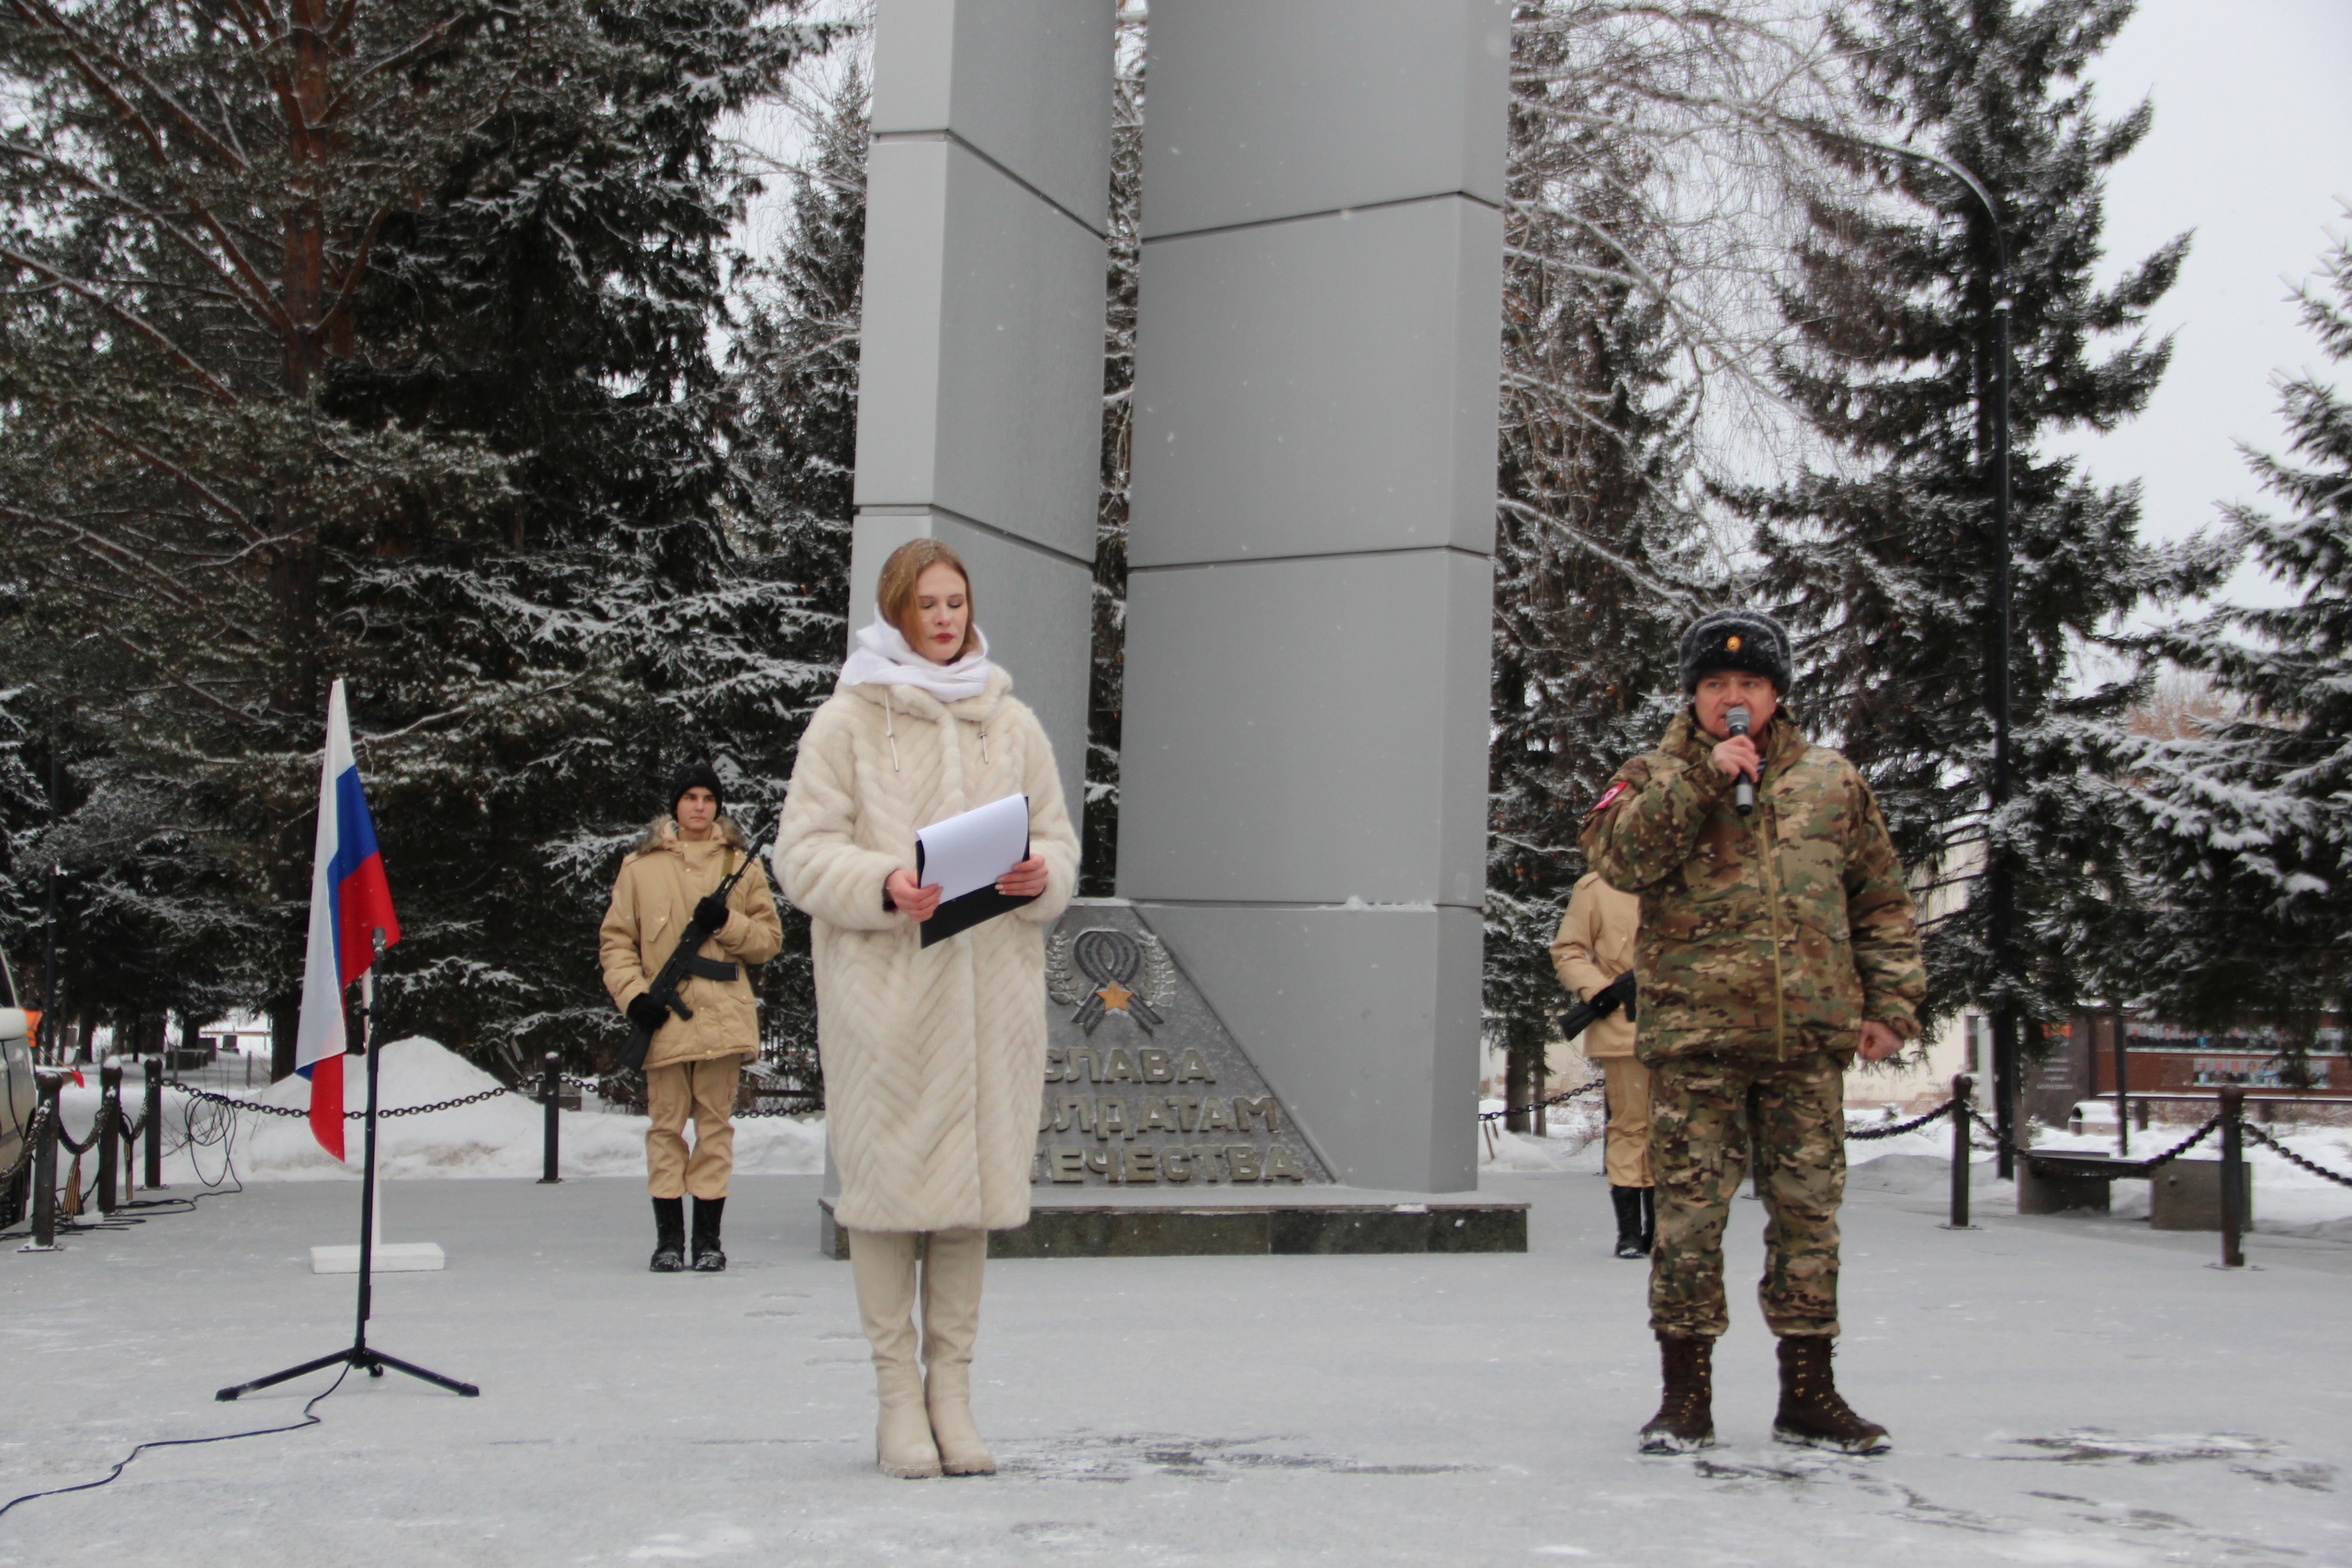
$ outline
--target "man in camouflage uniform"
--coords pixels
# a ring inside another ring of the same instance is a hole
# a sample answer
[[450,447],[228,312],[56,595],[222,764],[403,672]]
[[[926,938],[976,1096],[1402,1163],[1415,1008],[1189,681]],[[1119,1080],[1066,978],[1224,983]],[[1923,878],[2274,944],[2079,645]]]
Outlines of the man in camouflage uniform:
[[[1683,635],[1680,674],[1692,705],[1671,722],[1657,748],[1623,765],[1588,818],[1579,840],[1593,872],[1642,899],[1635,968],[1643,1019],[1636,1052],[1655,1075],[1650,1156],[1657,1210],[1649,1304],[1664,1362],[1665,1401],[1641,1435],[1644,1452],[1682,1452],[1712,1444],[1711,1348],[1728,1325],[1720,1247],[1723,1230],[1755,1137],[1769,1221],[1761,1305],[1778,1341],[1782,1388],[1775,1438],[1865,1454],[1888,1447],[1886,1430],[1856,1416],[1836,1393],[1829,1358],[1838,1325],[1838,1212],[1844,1189],[1843,1072],[1855,1055],[1880,1061],[1915,1036],[1926,979],[1913,905],[1878,806],[1862,777],[1839,753],[1810,744],[1779,707],[1791,681],[1788,637],[1771,616],[1747,611],[1710,614]],[[1738,810],[1736,784],[1752,784],[1753,810]],[[1749,734],[1733,735],[1733,713],[1745,706]]]

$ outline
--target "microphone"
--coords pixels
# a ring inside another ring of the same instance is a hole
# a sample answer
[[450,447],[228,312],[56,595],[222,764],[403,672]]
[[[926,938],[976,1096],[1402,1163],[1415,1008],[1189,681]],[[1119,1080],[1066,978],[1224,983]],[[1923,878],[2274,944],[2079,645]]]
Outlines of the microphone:
[[[1734,792],[1735,812],[1744,817],[1752,813],[1755,806],[1755,784],[1743,773],[1736,778]],[[1729,737],[1745,737],[1749,733],[1750,713],[1746,705],[1732,707],[1725,716]]]

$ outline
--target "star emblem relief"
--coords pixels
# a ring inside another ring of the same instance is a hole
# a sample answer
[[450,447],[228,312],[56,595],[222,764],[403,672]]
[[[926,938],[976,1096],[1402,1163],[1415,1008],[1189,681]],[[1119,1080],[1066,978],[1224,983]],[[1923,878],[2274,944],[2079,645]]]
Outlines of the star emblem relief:
[[1114,980],[1099,988],[1095,995],[1101,998],[1105,1011],[1114,1011],[1126,1012],[1128,1003],[1136,994]]

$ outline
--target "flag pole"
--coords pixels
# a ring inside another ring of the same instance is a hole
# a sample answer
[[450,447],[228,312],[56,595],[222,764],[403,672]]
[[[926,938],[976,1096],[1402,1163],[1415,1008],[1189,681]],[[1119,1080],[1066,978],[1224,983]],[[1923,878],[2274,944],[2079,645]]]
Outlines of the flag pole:
[[[364,1119],[364,1166],[356,1320],[354,1342],[350,1347],[250,1382],[218,1390],[215,1400],[224,1402],[339,1363],[366,1371],[371,1378],[379,1378],[388,1368],[469,1397],[479,1396],[480,1388],[370,1348],[367,1342],[367,1327],[371,1309],[371,1272],[373,1247],[373,1205],[376,1194],[379,1052],[372,964],[362,979],[362,1049],[365,1054],[368,1098]],[[380,959],[385,943],[380,928],[374,935],[375,954]],[[341,1062],[335,1061],[332,1070],[341,1071]]]
[[[365,1055],[367,1092],[364,1129],[363,1190],[358,1269],[357,1316],[354,1349],[355,1355],[367,1355],[367,1325],[371,1314],[373,1248],[376,1229],[378,1118],[379,1064],[375,1001],[375,967],[382,960],[386,945],[380,928],[373,935],[374,961],[361,977],[361,1049]],[[369,1365],[370,1376],[381,1377],[381,1367]]]
[[[345,1065],[339,1010],[345,991],[341,942],[366,933],[372,951],[361,972],[360,1048],[364,1055],[367,1089],[355,1337],[348,1348],[215,1393],[222,1403],[340,1363],[379,1379],[388,1368],[467,1397],[478,1396],[479,1388],[372,1349],[366,1339],[371,1312],[379,1147],[379,1031],[375,1000],[375,971],[399,933],[350,750],[341,680],[331,693],[328,739],[322,781],[317,863],[313,878],[312,947],[306,963],[303,1014],[310,1015],[314,994],[336,1049],[312,1057],[312,1115],[327,1117],[335,1135],[332,1143],[320,1132],[321,1142],[340,1160],[343,1156],[340,1097]],[[348,895],[342,905],[342,930],[323,927],[322,888],[328,886],[334,859],[364,847],[358,872],[346,872],[343,887],[359,889],[356,902]],[[334,791],[345,781],[351,785],[348,800],[338,800]],[[322,1089],[320,1075],[333,1073],[332,1089]],[[334,814],[348,808],[347,824]]]

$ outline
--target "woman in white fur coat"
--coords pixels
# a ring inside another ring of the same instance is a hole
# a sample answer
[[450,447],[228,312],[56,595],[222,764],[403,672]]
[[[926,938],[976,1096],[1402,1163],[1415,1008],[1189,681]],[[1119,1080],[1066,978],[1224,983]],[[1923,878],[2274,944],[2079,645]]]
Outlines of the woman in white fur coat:
[[[1046,1055],[1044,935],[1072,896],[1080,853],[1046,732],[987,657],[964,564],[945,544],[921,538],[895,550],[879,574],[877,620],[859,634],[834,695],[815,714],[801,742],[773,863],[786,897],[810,916],[830,1140],[842,1183],[835,1219],[849,1234],[854,1279],[878,1382],[877,1462],[893,1476],[989,1473],[996,1467],[969,1415],[968,1381],[989,1230],[1024,1225]],[[970,809],[1024,792],[1029,798],[1031,854],[998,881],[999,891],[1033,901],[926,949],[919,927],[937,910],[940,890],[915,881],[917,830]],[[920,1259],[922,1321],[920,1367],[913,1315]]]

